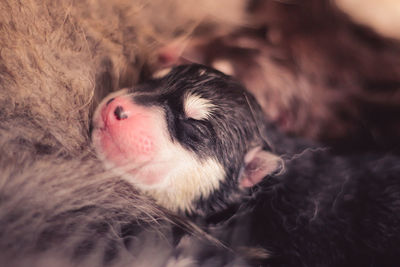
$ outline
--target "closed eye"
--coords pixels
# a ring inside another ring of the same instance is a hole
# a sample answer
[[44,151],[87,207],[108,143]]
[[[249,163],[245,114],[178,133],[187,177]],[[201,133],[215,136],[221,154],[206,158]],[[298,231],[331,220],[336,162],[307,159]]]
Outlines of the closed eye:
[[213,128],[209,120],[203,119],[199,120],[188,116],[183,109],[179,110],[179,106],[172,107],[170,103],[165,103],[164,108],[169,132],[171,136],[172,140],[176,140],[180,142],[183,146],[187,147],[194,151],[198,152],[201,150],[205,150],[211,146],[214,146],[215,140],[215,133]]

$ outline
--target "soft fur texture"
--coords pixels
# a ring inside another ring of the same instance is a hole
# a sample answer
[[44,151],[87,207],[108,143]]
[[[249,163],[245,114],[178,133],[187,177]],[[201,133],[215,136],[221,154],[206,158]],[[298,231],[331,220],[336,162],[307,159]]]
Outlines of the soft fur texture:
[[[221,240],[228,243],[235,250],[250,248],[264,248],[268,258],[257,257],[261,251],[249,257],[252,265],[257,266],[378,266],[396,266],[400,264],[398,243],[400,239],[399,217],[400,207],[399,199],[400,185],[398,180],[400,171],[399,158],[388,156],[381,157],[371,155],[342,158],[333,156],[327,151],[310,149],[296,155],[291,155],[286,162],[286,170],[284,174],[266,179],[254,189],[247,201],[242,202],[234,212],[228,209],[226,213],[220,213],[208,218],[207,223],[211,222],[210,231]],[[210,256],[215,255],[210,250]]]
[[[99,134],[112,134],[112,144],[122,147],[146,134],[131,136],[125,134],[127,125],[134,124],[144,132],[146,123],[135,123],[138,116],[150,125],[151,119],[148,113],[162,113],[159,123],[168,125],[157,130],[161,136],[168,136],[164,141],[172,151],[177,147],[186,149],[186,153],[177,159],[184,161],[188,172],[182,171],[168,181],[168,171],[164,177],[168,183],[161,179],[154,186],[143,189],[161,205],[174,211],[178,211],[202,226],[236,253],[244,257],[250,264],[275,267],[292,266],[398,266],[400,249],[397,245],[400,241],[400,158],[389,154],[370,153],[347,156],[336,156],[330,149],[289,137],[276,130],[265,118],[262,110],[254,97],[239,83],[231,77],[202,65],[192,64],[178,66],[162,77],[123,91],[105,106],[112,118],[117,117],[117,124],[106,124]],[[185,96],[195,94],[213,105],[213,110],[207,118],[195,119],[188,117],[185,111]],[[141,170],[147,163],[155,169],[160,161],[155,156],[136,167],[134,161],[146,152],[131,151],[137,156],[124,163],[129,168],[132,163],[137,171],[127,181],[142,187],[143,182]],[[230,264],[232,257],[206,246],[201,249],[203,256],[199,258],[200,264],[210,258]],[[212,159],[224,171],[210,174],[202,164]],[[166,169],[173,172],[175,167],[179,169],[174,153],[162,158],[162,162],[170,162]],[[170,194],[174,196],[186,195],[177,202],[164,198]],[[109,148],[98,143],[94,145],[97,151],[106,152]],[[118,119],[117,107],[126,111],[127,117]],[[116,157],[130,150],[112,150]],[[219,185],[215,185],[209,175],[220,178]],[[182,206],[180,202],[193,204]],[[194,163],[186,158],[195,158]]]
[[[8,0],[0,2],[0,227],[1,231],[0,260],[16,266],[34,266],[75,265],[96,266],[113,264],[123,266],[135,262],[135,266],[164,266],[170,258],[172,266],[175,262],[194,263],[190,256],[182,258],[173,248],[172,231],[175,226],[198,236],[203,235],[199,230],[155,205],[152,201],[137,194],[132,187],[106,172],[95,158],[90,148],[89,135],[90,118],[93,108],[104,95],[124,85],[136,82],[145,70],[143,66],[146,62],[156,61],[158,48],[193,31],[194,27],[203,21],[229,28],[242,12],[242,1],[236,1],[228,15],[216,18],[215,14],[219,4],[207,1],[193,12],[188,13],[188,7],[197,1],[136,1],[18,1]],[[174,19],[169,18],[173,9]]]
[[[167,260],[173,267],[177,262],[187,266],[199,264],[193,256],[198,253],[202,255],[201,243],[181,242],[175,251],[170,244],[172,226],[182,221],[156,206],[149,200],[136,194],[134,189],[103,170],[89,148],[89,121],[94,107],[108,93],[147,77],[160,66],[159,48],[187,38],[191,33],[204,37],[203,42],[215,49],[215,42],[208,37],[222,34],[223,50],[243,34],[246,44],[239,54],[244,53],[251,63],[260,62],[261,68],[249,65],[249,71],[237,74],[250,78],[254,68],[270,80],[264,84],[255,86],[242,79],[259,96],[279,105],[275,110],[265,112],[275,119],[276,111],[287,110],[284,120],[298,113],[299,124],[287,124],[294,133],[322,139],[328,131],[338,138],[348,135],[342,130],[351,124],[340,116],[342,108],[352,119],[360,110],[353,111],[352,98],[345,92],[338,92],[338,100],[331,104],[323,93],[326,88],[350,88],[351,93],[367,112],[360,118],[377,123],[360,130],[377,129],[377,136],[393,136],[390,131],[394,119],[386,115],[397,111],[398,63],[398,46],[354,26],[343,16],[334,17],[334,22],[340,26],[338,30],[330,24],[332,7],[312,1],[293,7],[289,1],[251,1],[254,5],[249,20],[245,13],[247,1],[201,1],[205,6],[199,6],[199,1],[157,0],[71,1],[5,0],[0,3],[0,261],[22,266],[118,265],[124,266],[134,260],[135,266],[164,265]],[[124,244],[122,226],[126,224],[140,225],[139,230],[154,229],[145,239],[150,241],[134,245],[132,250]],[[208,257],[205,266],[217,266],[227,261],[240,266],[244,263],[234,257],[219,261],[225,254],[211,246],[211,251],[218,257]],[[376,114],[389,121],[387,130],[375,119],[370,120],[369,114]],[[231,35],[236,26],[257,25],[244,35],[243,29]],[[262,254],[265,258],[265,250],[246,249],[246,254]],[[255,56],[244,51],[255,41]],[[242,56],[236,58],[230,53],[227,58],[242,65]],[[87,238],[97,240],[98,247],[91,249]],[[326,46],[335,45],[332,49],[319,50],[322,38]],[[336,43],[338,34],[343,30],[346,34],[342,42]],[[352,55],[344,61],[335,61],[337,55]],[[256,55],[260,52],[273,60],[266,62]],[[335,130],[327,129],[325,123],[331,121]],[[360,88],[372,88],[365,93],[358,94]],[[323,23],[311,31],[307,30],[309,26]],[[116,246],[119,252],[112,257],[112,251]],[[312,95],[313,102],[302,98]],[[371,100],[375,110],[367,108]],[[207,59],[208,51],[199,53]],[[187,226],[190,232],[196,232],[195,228]],[[91,229],[92,222],[100,223]],[[291,140],[288,145],[297,146]],[[102,229],[102,223],[110,225]],[[341,70],[337,76],[330,76]]]

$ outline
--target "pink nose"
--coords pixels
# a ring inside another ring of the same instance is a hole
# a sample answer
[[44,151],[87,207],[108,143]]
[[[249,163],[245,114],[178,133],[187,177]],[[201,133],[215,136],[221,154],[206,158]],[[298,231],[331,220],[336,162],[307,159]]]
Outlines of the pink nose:
[[[123,120],[128,118],[128,115],[126,111],[125,111],[123,106],[117,103],[115,108],[114,110],[115,102],[111,111],[113,109],[113,113],[115,117],[115,119],[119,120]],[[107,106],[113,102],[114,102],[115,99],[116,98],[111,98],[111,99],[107,101],[106,106]],[[122,101],[118,101],[120,102]],[[119,103],[121,104],[123,103]]]
[[115,98],[111,98],[111,99],[107,101],[102,113],[102,117],[104,122],[108,125],[120,122],[121,121],[128,119],[130,112],[131,114],[130,109],[132,109],[132,103],[129,102],[130,100],[126,98],[122,97],[117,97]]

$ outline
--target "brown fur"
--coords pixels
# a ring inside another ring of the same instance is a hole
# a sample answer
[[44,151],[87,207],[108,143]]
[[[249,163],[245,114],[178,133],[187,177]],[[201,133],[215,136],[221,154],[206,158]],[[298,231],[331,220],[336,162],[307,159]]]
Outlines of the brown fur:
[[[219,25],[217,29],[230,28],[235,19],[243,12],[242,0],[235,1],[229,14],[217,19],[215,15],[225,1],[216,4],[212,1],[206,1],[193,11],[187,12],[197,1],[160,0],[70,1],[31,0],[23,1],[5,0],[0,3],[0,230],[0,261],[23,266],[50,266],[62,264],[66,266],[78,263],[71,260],[78,258],[81,244],[83,252],[88,249],[84,242],[92,239],[95,243],[91,257],[82,259],[81,264],[89,266],[114,263],[123,266],[133,261],[144,266],[164,265],[170,256],[175,260],[171,238],[172,225],[177,225],[185,231],[199,236],[204,234],[196,227],[160,208],[147,198],[140,196],[133,188],[106,172],[95,158],[90,148],[89,125],[93,109],[104,95],[123,86],[130,86],[138,80],[144,70],[144,63],[156,60],[158,48],[177,38],[183,38],[193,31],[194,27],[205,21],[212,25]],[[136,224],[145,233],[139,234],[144,243],[135,241],[132,248],[127,247],[122,238],[122,227],[127,224]],[[116,262],[108,262],[104,258],[109,245],[117,247],[118,253]],[[107,223],[106,232],[100,233],[92,226],[97,223]],[[155,247],[159,257],[153,257]],[[211,10],[204,6],[215,6]]]

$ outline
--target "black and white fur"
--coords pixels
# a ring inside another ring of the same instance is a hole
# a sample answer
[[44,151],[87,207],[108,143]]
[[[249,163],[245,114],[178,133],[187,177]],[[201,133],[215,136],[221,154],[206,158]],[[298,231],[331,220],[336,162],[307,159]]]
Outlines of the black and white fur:
[[[147,108],[157,107],[162,111],[158,117],[165,135],[172,146],[179,147],[171,158],[171,162],[177,162],[176,158],[186,161],[188,154],[193,159],[180,166],[189,171],[173,176],[177,180],[168,180],[168,186],[149,187],[138,182],[137,177],[122,172],[125,179],[135,184],[142,191],[151,196],[160,204],[170,209],[187,215],[234,250],[247,255],[250,264],[266,266],[400,266],[400,160],[395,156],[359,155],[340,157],[330,154],[328,149],[320,148],[301,140],[296,140],[282,135],[266,122],[254,97],[232,78],[212,69],[199,65],[188,65],[173,68],[167,75],[122,93],[136,105]],[[181,189],[191,192],[173,202],[168,196],[179,194]],[[101,156],[104,152],[95,141],[95,147]],[[204,255],[217,255],[211,250],[205,249]],[[95,115],[94,138],[98,129]],[[211,163],[214,168],[206,168]]]

